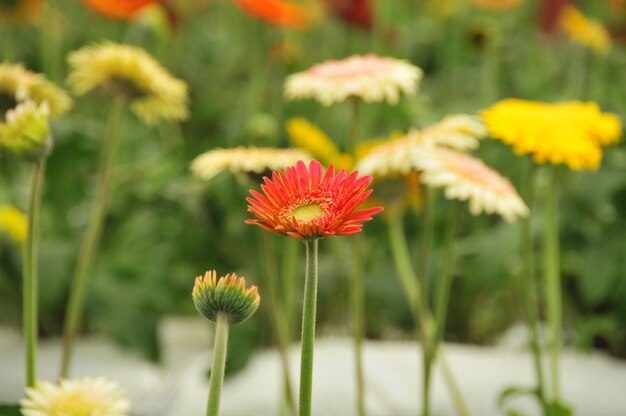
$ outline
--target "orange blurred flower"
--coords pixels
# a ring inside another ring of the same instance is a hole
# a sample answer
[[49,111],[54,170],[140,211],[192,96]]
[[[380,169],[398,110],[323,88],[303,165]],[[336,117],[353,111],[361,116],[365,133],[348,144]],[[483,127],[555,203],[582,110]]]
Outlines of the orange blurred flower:
[[40,13],[42,6],[42,0],[18,0],[16,1],[0,1],[0,24],[4,25],[19,24],[27,22],[31,22],[37,19]]
[[311,23],[311,17],[304,8],[284,0],[236,0],[239,7],[253,17],[263,20],[276,26],[280,26],[298,28],[307,28]]
[[143,8],[152,4],[161,4],[165,0],[81,0],[86,4],[94,11],[104,16],[115,19],[126,20],[134,18]]

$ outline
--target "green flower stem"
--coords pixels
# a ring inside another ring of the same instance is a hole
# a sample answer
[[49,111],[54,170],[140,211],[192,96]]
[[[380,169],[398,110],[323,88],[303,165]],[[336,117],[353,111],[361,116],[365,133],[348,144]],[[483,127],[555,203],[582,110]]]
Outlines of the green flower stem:
[[284,306],[280,299],[278,284],[278,274],[275,262],[276,257],[269,236],[266,231],[260,229],[264,261],[266,269],[266,277],[265,281],[267,290],[267,298],[270,316],[270,320],[276,344],[278,348],[283,374],[285,400],[292,415],[297,416],[297,409],[292,387],[288,354],[289,343],[287,334],[286,315]]
[[41,197],[45,174],[46,160],[45,156],[35,164],[30,190],[28,205],[28,227],[26,244],[23,253],[23,328],[25,340],[26,372],[26,383],[28,387],[35,387],[36,379],[38,324],[38,253],[40,232],[39,231],[39,222],[41,203]]
[[304,300],[302,321],[301,350],[300,391],[299,416],[311,416],[312,412],[312,385],[316,313],[318,274],[318,249],[319,241],[316,239],[305,241],[306,251],[306,267]]
[[[432,315],[428,307],[421,302],[421,287],[413,269],[409,253],[407,240],[404,231],[403,218],[399,212],[389,216],[388,227],[389,239],[396,269],[416,323],[422,344],[422,348],[428,348],[434,335],[432,331],[434,325]],[[468,416],[469,412],[444,355],[442,345],[436,349],[432,349],[431,357],[437,357],[442,369],[444,380],[451,393],[458,416]],[[424,396],[424,401],[430,400]]]
[[365,292],[362,265],[362,249],[363,240],[361,235],[357,234],[354,238],[353,250],[354,248],[353,257],[354,263],[352,271],[351,288],[350,294],[351,296],[351,308],[353,320],[353,339],[355,351],[355,361],[357,388],[357,410],[359,416],[365,416],[366,414],[364,395],[365,386],[362,359],[364,323]]
[[[357,389],[356,403],[358,416],[366,416],[365,399],[365,387],[362,357],[363,342],[365,322],[364,314],[365,306],[365,296],[364,277],[362,268],[363,252],[362,236],[357,234],[353,240],[353,266],[351,276],[351,289],[350,293],[351,297],[352,331],[355,354],[355,362]],[[351,144],[351,152],[355,160],[361,136],[360,128],[361,116],[361,100],[355,97],[351,97],[352,115]]]
[[91,270],[98,246],[106,214],[111,188],[111,175],[120,138],[119,131],[125,103],[121,100],[116,100],[112,107],[107,124],[104,142],[102,148],[99,176],[99,187],[94,207],[92,209],[90,220],[82,240],[70,290],[68,305],[65,317],[63,339],[63,349],[60,375],[60,379],[67,378],[72,357],[75,339],[82,317],[86,280]]
[[561,304],[560,270],[559,255],[559,234],[557,212],[558,170],[553,166],[550,180],[545,195],[545,221],[544,244],[544,277],[545,291],[547,298],[547,317],[549,329],[549,345],[552,392],[554,401],[560,401],[559,361],[562,317]]
[[523,286],[526,319],[530,338],[529,342],[533,358],[537,387],[537,394],[542,407],[544,416],[548,416],[548,412],[545,393],[542,359],[537,327],[538,325],[538,310],[537,287],[534,271],[532,228],[533,211],[532,207],[534,202],[534,188],[536,172],[536,167],[534,163],[529,160],[526,181],[525,199],[530,209],[530,214],[527,219],[522,221],[522,227],[521,242],[523,254],[524,266],[523,274],[524,280]]
[[221,311],[217,315],[213,355],[209,385],[209,390],[206,416],[218,416],[221,394],[224,378],[229,332],[229,316]]

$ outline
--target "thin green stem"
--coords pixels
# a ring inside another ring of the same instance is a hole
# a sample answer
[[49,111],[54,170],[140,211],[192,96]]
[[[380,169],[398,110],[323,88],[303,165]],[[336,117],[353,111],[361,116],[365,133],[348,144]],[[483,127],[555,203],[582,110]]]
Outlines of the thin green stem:
[[362,236],[359,234],[354,237],[354,249],[353,258],[354,262],[352,271],[351,302],[352,307],[353,337],[355,352],[355,363],[357,386],[357,410],[359,416],[364,416],[366,413],[364,397],[364,378],[362,360],[362,356],[365,292],[362,266],[361,262],[362,258]]
[[217,315],[213,355],[209,385],[209,389],[206,416],[218,416],[221,394],[224,378],[227,353],[229,330],[229,316],[221,311]]
[[41,197],[45,174],[46,160],[45,156],[36,163],[32,177],[28,205],[28,227],[26,244],[23,253],[23,322],[25,342],[26,370],[26,383],[28,387],[34,387],[36,382],[38,323],[38,253],[40,232],[39,231],[39,222],[41,203]]
[[99,188],[88,225],[82,240],[70,290],[68,305],[65,317],[63,339],[63,350],[60,375],[60,379],[67,378],[72,357],[75,339],[82,317],[85,289],[87,277],[90,273],[97,250],[107,210],[111,186],[111,175],[120,138],[119,130],[124,108],[123,102],[119,100],[113,104],[107,125],[104,142],[102,146],[101,161],[98,180]]
[[559,361],[562,317],[561,302],[559,247],[559,234],[557,212],[558,172],[556,167],[552,167],[551,177],[545,195],[545,221],[544,244],[544,277],[545,291],[547,298],[547,317],[549,329],[549,344],[552,393],[554,401],[559,402],[560,396]]
[[545,393],[543,367],[537,327],[538,327],[538,310],[537,287],[534,271],[533,241],[532,234],[532,226],[533,212],[532,208],[534,201],[534,188],[536,172],[536,167],[534,163],[529,160],[526,178],[526,183],[525,196],[526,202],[530,208],[530,215],[522,223],[521,241],[524,264],[523,276],[524,280],[523,285],[525,312],[529,335],[529,342],[533,358],[537,388],[537,393],[543,412],[544,416],[548,416],[548,412]]
[[304,300],[302,321],[301,350],[300,391],[299,416],[311,416],[312,412],[312,385],[315,331],[316,319],[317,285],[318,277],[318,252],[319,240],[305,240],[306,252],[306,267]]
[[288,352],[289,344],[287,335],[286,316],[285,310],[283,304],[280,299],[278,284],[278,277],[277,267],[275,263],[276,258],[270,238],[267,232],[261,230],[261,237],[264,261],[266,269],[266,277],[265,281],[267,290],[266,294],[270,312],[270,321],[279,353],[283,373],[284,391],[284,397],[292,415],[297,416],[297,409],[294,395],[292,387],[293,384],[291,379]]
[[[362,237],[359,233],[353,240],[353,264],[351,280],[351,293],[352,331],[355,354],[355,368],[357,387],[356,403],[358,416],[366,416],[365,399],[365,387],[362,357],[363,342],[365,322],[364,312],[365,308],[365,292],[364,277],[362,268],[363,252],[363,246]],[[359,98],[354,97],[351,99],[352,111],[351,151],[355,160],[361,136],[360,128],[361,102]]]

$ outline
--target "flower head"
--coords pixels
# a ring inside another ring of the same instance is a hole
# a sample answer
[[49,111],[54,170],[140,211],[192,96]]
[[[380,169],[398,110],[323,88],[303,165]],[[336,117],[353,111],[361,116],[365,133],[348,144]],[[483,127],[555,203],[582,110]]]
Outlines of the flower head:
[[23,101],[30,100],[37,104],[47,103],[52,116],[60,116],[67,112],[71,107],[72,101],[68,94],[53,83],[49,81],[42,75],[29,71],[19,64],[2,63],[0,66],[0,120],[5,117],[6,112],[16,107],[16,105]]
[[134,18],[145,7],[154,4],[160,4],[164,2],[164,0],[81,0],[92,10],[106,17],[114,19],[126,20]]
[[160,119],[171,121],[179,121],[188,118],[187,98],[187,85],[181,80],[175,78],[144,50],[135,46],[123,45],[108,42],[84,47],[70,54],[68,60],[72,70],[69,76],[68,81],[75,93],[81,95],[96,89],[106,94],[120,97],[129,101],[131,110],[142,120],[148,124],[153,124]]
[[594,170],[599,167],[602,155],[602,147],[619,141],[621,134],[621,122],[615,114],[602,112],[595,102],[573,102],[547,103],[513,99],[506,99],[485,110],[481,114],[491,136],[512,146],[516,154],[531,154],[535,163],[567,164],[572,170]]
[[580,44],[591,48],[600,53],[606,53],[611,46],[610,36],[606,28],[597,20],[588,18],[577,8],[571,5],[568,5],[563,8],[559,17],[560,28],[574,41]]
[[15,244],[22,244],[26,239],[28,225],[27,223],[27,219],[23,212],[11,205],[5,205],[0,205],[0,236],[6,236],[8,240]]
[[290,140],[293,145],[308,152],[317,160],[326,165],[332,164],[339,168],[349,168],[354,164],[351,156],[341,152],[337,146],[324,131],[314,125],[304,118],[299,117],[290,119],[286,122],[286,129]]
[[327,106],[336,102],[340,102],[350,97],[358,97],[367,102],[377,102],[386,101],[390,104],[397,104],[401,93],[414,94],[422,77],[421,69],[405,61],[369,54],[362,56],[354,56],[338,61],[329,61],[315,65],[306,71],[290,75],[287,79],[285,85],[285,94],[287,98],[292,99],[312,98]]
[[196,157],[191,164],[191,169],[194,174],[199,177],[206,180],[210,180],[223,171],[227,170],[233,173],[248,173],[261,174],[268,171],[283,169],[294,164],[299,160],[310,160],[311,158],[306,152],[296,149],[290,149],[242,147],[227,149],[216,149],[208,151]]
[[327,7],[328,7],[332,14],[352,25],[368,30],[372,28],[372,8],[370,0],[326,0]]
[[425,146],[420,149],[416,162],[421,172],[420,180],[426,185],[437,188],[442,187],[447,198],[469,202],[469,210],[475,216],[482,212],[499,214],[507,221],[511,222],[520,217],[528,216],[528,209],[511,183],[497,172],[487,166],[480,160],[467,154],[443,147],[431,146]]
[[286,0],[236,0],[239,7],[255,18],[263,20],[275,26],[299,28],[307,28],[311,23],[311,19],[308,13],[300,6],[292,3]]
[[192,293],[192,297],[196,308],[202,316],[212,321],[216,321],[218,313],[224,313],[228,315],[231,324],[236,324],[244,321],[251,317],[258,308],[260,303],[260,298],[257,287],[253,286],[246,288],[245,277],[239,277],[234,273],[218,278],[215,270],[211,271],[207,271],[204,276],[200,276],[196,277],[195,283]]
[[343,169],[336,174],[332,166],[323,174],[321,163],[312,160],[308,167],[300,160],[296,166],[287,168],[285,172],[272,172],[272,179],[264,178],[265,185],[261,185],[262,193],[252,190],[250,192],[252,196],[247,198],[249,204],[248,211],[254,214],[258,219],[247,219],[245,223],[257,225],[264,229],[277,234],[287,235],[297,239],[319,238],[335,235],[351,235],[361,231],[363,222],[371,220],[372,216],[382,211],[382,206],[359,210],[356,209],[368,198],[372,191],[367,189],[372,180],[371,176],[358,177],[358,170],[348,175]]
[[8,1],[0,1],[0,25],[5,25],[18,24],[35,21],[39,17],[42,6],[42,0],[12,0]]
[[27,101],[20,104],[14,109],[7,111],[5,118],[5,122],[0,123],[0,147],[18,156],[36,159],[47,153],[50,149],[51,144],[49,138],[49,118],[50,112],[47,103],[38,105],[31,101]]
[[73,380],[61,380],[59,385],[46,382],[38,382],[36,387],[26,389],[26,398],[20,402],[23,416],[127,416],[129,412],[129,402],[124,398],[125,393],[117,384],[102,378],[84,378]]

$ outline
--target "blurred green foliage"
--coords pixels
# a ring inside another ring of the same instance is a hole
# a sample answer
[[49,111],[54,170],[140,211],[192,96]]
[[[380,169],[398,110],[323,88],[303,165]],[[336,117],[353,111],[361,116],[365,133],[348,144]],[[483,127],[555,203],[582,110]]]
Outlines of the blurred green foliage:
[[[506,96],[542,100],[587,99],[598,101],[604,110],[626,116],[626,50],[617,44],[607,56],[594,54],[558,35],[550,38],[537,30],[533,1],[516,10],[495,12],[467,9],[445,17],[416,6],[414,1],[376,1],[377,23],[371,33],[352,28],[330,18],[306,31],[291,32],[251,19],[229,2],[217,2],[174,27],[170,34],[138,22],[116,22],[94,14],[77,2],[51,1],[40,26],[2,27],[2,60],[19,61],[63,84],[67,69],[64,59],[68,52],[90,42],[107,39],[141,45],[158,58],[172,73],[190,83],[192,119],[179,126],[162,124],[150,130],[128,115],[125,124],[111,207],[100,252],[89,285],[84,332],[102,332],[156,360],[159,356],[156,327],[162,314],[195,313],[190,295],[194,277],[213,267],[221,273],[235,271],[256,281],[260,274],[257,228],[245,225],[247,184],[224,173],[208,184],[192,177],[187,169],[191,158],[210,148],[240,145],[287,146],[283,123],[290,116],[304,116],[321,126],[343,147],[348,136],[349,110],[347,104],[324,108],[311,101],[287,102],[281,97],[284,76],[323,60],[372,51],[410,60],[424,69],[425,77],[419,96],[403,99],[398,107],[375,104],[365,106],[363,130],[368,137],[380,137],[432,122],[451,112],[473,113]],[[623,143],[608,149],[600,172],[564,173],[560,208],[566,329],[572,341],[585,348],[600,347],[626,357],[626,147]],[[77,99],[73,112],[53,125],[56,147],[49,161],[42,224],[40,321],[43,335],[59,335],[72,269],[93,196],[98,157],[109,101],[90,96]],[[466,216],[463,220],[446,339],[478,343],[490,342],[522,317],[518,226],[505,224],[499,218]],[[384,224],[379,219],[366,225],[367,334],[374,338],[409,336],[413,325],[391,262]],[[349,266],[344,260],[350,239],[329,239],[322,243],[319,314],[321,332],[347,333],[349,326],[347,299]],[[20,263],[18,250],[2,246],[0,286],[0,324],[20,322]],[[0,161],[0,201],[24,206],[30,166],[3,157]],[[477,153],[521,188],[524,161],[498,142],[486,140]],[[267,317],[262,313],[233,332],[233,348],[242,348],[234,367],[244,365],[247,352],[270,341]],[[436,202],[436,255],[450,206],[441,196]],[[407,234],[417,255],[418,217],[413,211],[407,215]],[[586,1],[589,10],[620,23],[596,2]],[[432,279],[437,279],[438,256],[432,258]],[[541,235],[541,205],[537,205],[537,233]],[[295,52],[286,57],[279,52],[286,44]]]

